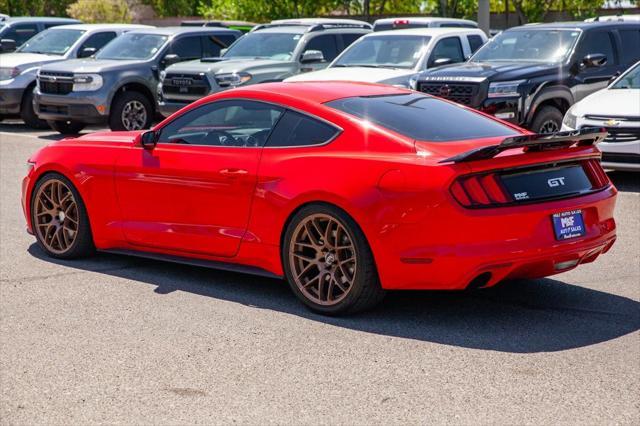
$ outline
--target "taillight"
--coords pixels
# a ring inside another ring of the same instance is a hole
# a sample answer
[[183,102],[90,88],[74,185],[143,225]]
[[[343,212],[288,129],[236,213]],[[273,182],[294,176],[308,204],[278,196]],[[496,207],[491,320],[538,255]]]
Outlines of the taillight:
[[398,19],[394,21],[394,25],[397,26],[403,25],[407,25],[409,24],[409,20],[407,19]]
[[496,173],[488,173],[490,174],[468,176],[459,178],[454,182],[451,188],[451,192],[455,199],[462,205],[466,207],[477,206],[487,206],[497,204],[504,204],[512,201],[510,197],[504,190],[498,180]]
[[598,160],[592,159],[593,160],[588,160],[583,163],[583,166],[591,182],[594,189],[599,189],[604,187],[610,184],[610,181],[603,168]]

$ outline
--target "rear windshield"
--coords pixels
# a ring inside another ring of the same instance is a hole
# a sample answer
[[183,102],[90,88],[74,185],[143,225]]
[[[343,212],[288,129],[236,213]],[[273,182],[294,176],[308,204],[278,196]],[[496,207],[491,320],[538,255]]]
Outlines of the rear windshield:
[[456,141],[469,139],[510,136],[518,134],[515,130],[498,122],[467,109],[439,99],[434,97],[417,93],[344,98],[328,102],[326,105],[416,140],[438,142]]

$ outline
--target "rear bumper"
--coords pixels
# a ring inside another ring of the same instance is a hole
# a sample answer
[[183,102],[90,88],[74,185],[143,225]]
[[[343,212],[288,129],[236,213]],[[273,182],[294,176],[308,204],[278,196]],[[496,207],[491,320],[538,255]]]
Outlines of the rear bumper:
[[[616,238],[615,222],[613,216],[617,190],[611,186],[604,190],[584,197],[521,206],[480,210],[469,210],[453,205],[449,208],[434,209],[420,223],[399,225],[392,232],[386,232],[372,242],[383,287],[389,289],[427,289],[458,290],[467,288],[477,278],[471,286],[490,287],[507,278],[538,278],[566,271],[582,264],[591,262],[610,249]],[[566,241],[556,241],[553,229],[551,217],[554,213],[582,209],[587,235]]]

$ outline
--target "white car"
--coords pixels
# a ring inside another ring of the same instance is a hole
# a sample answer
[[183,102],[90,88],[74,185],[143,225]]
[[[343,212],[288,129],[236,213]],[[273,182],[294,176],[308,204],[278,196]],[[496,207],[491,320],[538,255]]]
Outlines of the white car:
[[640,62],[639,61],[617,78],[607,87],[588,96],[571,107],[564,116],[562,130],[572,130],[584,127],[605,127],[609,133],[607,137],[599,146],[603,153],[602,162],[603,167],[607,169],[634,171],[640,171]]
[[484,32],[478,29],[466,28],[417,28],[412,29],[384,31],[367,34],[352,44],[326,68],[319,71],[299,74],[284,80],[288,82],[299,81],[318,81],[339,80],[381,83],[405,87],[409,87],[411,77],[426,69],[448,64],[466,61],[476,50],[486,42],[487,38]]
[[474,21],[463,19],[435,17],[397,17],[393,18],[384,18],[376,20],[373,25],[373,31],[383,31],[400,29],[417,28],[452,27],[459,28],[478,28],[478,24]]

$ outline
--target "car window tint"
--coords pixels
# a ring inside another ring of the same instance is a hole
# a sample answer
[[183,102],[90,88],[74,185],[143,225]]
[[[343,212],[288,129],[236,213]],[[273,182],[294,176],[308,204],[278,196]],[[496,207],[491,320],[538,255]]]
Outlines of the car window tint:
[[484,44],[483,38],[478,35],[468,35],[467,37],[471,51],[471,53],[473,53]]
[[343,44],[343,49],[349,46],[354,42],[363,36],[365,34],[359,33],[354,33],[352,34],[348,33],[344,33],[340,36],[342,36]]
[[629,65],[639,60],[640,60],[640,29],[624,29],[619,31],[622,42],[622,62],[627,65]]
[[603,54],[606,56],[608,65],[616,64],[617,63],[612,40],[610,32],[604,31],[592,31],[587,34],[581,50],[582,54],[580,59],[589,54]]
[[452,60],[452,62],[464,62],[464,56],[460,40],[458,37],[449,37],[441,40],[435,46],[430,58],[429,62],[429,66],[434,65],[435,61],[439,59],[447,58]]
[[161,129],[159,143],[167,143],[239,147],[254,147],[263,146],[273,127],[283,113],[283,108],[273,105],[255,101],[237,100],[229,100],[209,103],[192,110],[178,117]]
[[202,39],[203,57],[220,57],[220,50],[228,47],[235,41],[235,37],[231,35],[211,35],[209,36],[203,36]]
[[294,111],[287,110],[277,124],[267,143],[266,147],[288,147],[318,145],[330,141],[340,131],[336,127],[324,122]]
[[178,55],[182,59],[194,59],[201,58],[202,50],[200,36],[191,36],[189,37],[183,37],[173,41],[172,43],[170,53]]
[[322,52],[324,57],[324,60],[328,62],[332,61],[338,54],[335,36],[330,34],[326,34],[315,37],[308,42],[306,48],[305,46],[305,51],[310,50],[318,50]]
[[[326,103],[326,105],[416,140],[442,142],[493,137],[505,137],[517,134],[513,129],[497,121],[470,110],[431,96],[415,93],[406,94],[344,98]],[[453,123],[465,123],[457,126]]]
[[93,34],[85,41],[79,49],[79,53],[85,48],[94,48],[98,51],[109,42],[118,35],[114,32],[103,32],[101,33]]
[[19,46],[28,40],[38,32],[37,25],[33,24],[16,24],[9,29],[2,37],[6,39],[11,39],[15,41],[17,46]]

